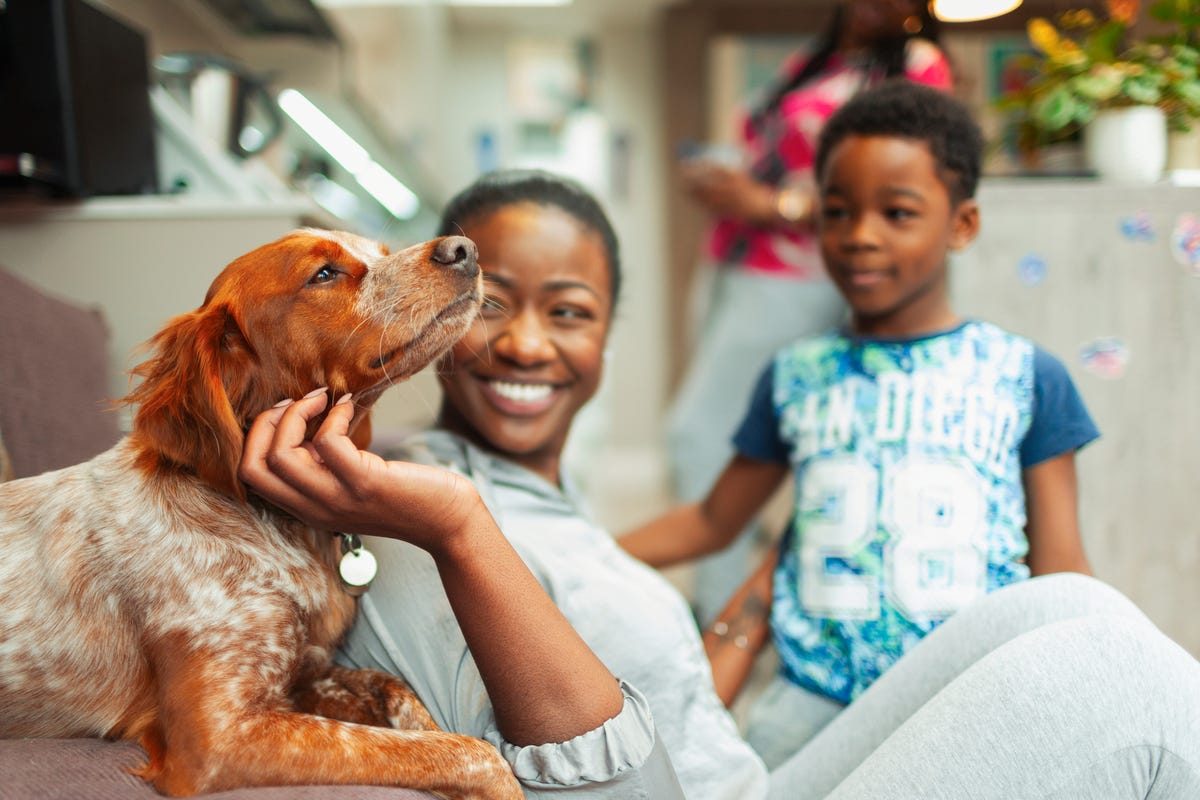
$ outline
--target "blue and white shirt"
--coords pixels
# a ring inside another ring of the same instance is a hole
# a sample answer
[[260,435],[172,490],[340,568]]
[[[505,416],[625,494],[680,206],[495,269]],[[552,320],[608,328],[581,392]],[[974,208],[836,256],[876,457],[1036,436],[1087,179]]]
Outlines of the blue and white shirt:
[[978,596],[1027,577],[1023,469],[1086,444],[1099,435],[1062,363],[1030,341],[985,322],[971,321],[949,331],[907,340],[871,340],[835,333],[797,343],[779,352],[762,376],[734,443],[739,453],[752,458],[789,464],[795,480],[795,506],[774,579],[772,625],[785,676],[801,686],[849,703],[932,628]]

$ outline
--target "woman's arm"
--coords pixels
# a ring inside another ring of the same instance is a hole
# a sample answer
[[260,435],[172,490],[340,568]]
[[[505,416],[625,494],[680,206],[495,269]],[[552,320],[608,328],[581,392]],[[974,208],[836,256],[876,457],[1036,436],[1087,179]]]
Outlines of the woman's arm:
[[788,472],[787,466],[779,463],[760,461],[737,455],[726,467],[704,500],[672,509],[653,521],[626,533],[618,539],[618,544],[635,557],[654,567],[664,567],[715,552],[728,546],[761,509],[778,487]]
[[718,695],[726,706],[731,706],[750,674],[757,656],[770,637],[770,609],[773,591],[773,574],[778,558],[778,551],[773,549],[761,565],[737,591],[719,616],[703,635],[705,650],[711,665],[714,684]]
[[796,187],[779,188],[758,182],[744,171],[720,164],[699,160],[682,165],[681,172],[685,188],[689,195],[709,213],[762,227],[781,227],[811,225],[814,219],[815,197],[812,192]]
[[239,475],[255,492],[316,528],[389,537],[407,541],[429,552],[436,564],[448,598],[492,702],[499,732],[515,745],[562,742],[596,728],[622,711],[624,699],[617,681],[558,610],[498,528],[469,480],[444,469],[402,462],[388,462],[371,453],[358,450],[346,435],[354,412],[346,396],[333,407],[311,441],[305,441],[306,424],[325,409],[324,393],[261,413],[247,435]]
[[1078,518],[1075,452],[1071,451],[1046,460],[1023,471],[1027,518],[1026,535],[1029,542],[1028,565],[1033,575],[1061,572],[1077,572],[1090,575],[1091,571],[1083,547]]

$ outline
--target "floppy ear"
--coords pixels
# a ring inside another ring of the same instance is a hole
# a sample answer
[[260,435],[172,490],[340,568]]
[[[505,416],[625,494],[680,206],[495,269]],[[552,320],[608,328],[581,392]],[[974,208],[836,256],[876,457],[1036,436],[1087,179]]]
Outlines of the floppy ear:
[[144,380],[122,402],[138,405],[131,434],[148,456],[188,469],[222,493],[245,500],[245,491],[236,477],[245,435],[239,417],[231,404],[227,386],[229,376],[248,376],[254,355],[230,310],[224,306],[207,306],[175,318],[149,342],[156,354],[132,371]]

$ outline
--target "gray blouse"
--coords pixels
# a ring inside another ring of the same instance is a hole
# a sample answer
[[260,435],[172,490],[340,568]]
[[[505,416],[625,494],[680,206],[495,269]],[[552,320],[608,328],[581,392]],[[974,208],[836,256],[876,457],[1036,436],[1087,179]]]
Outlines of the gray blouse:
[[650,754],[665,749],[687,797],[736,800],[765,797],[768,776],[764,765],[739,735],[735,723],[714,692],[710,668],[694,621],[683,597],[658,573],[624,553],[609,534],[587,520],[578,494],[565,479],[563,491],[529,471],[489,454],[446,432],[433,431],[418,436],[387,457],[436,464],[459,472],[473,481],[501,529],[563,614],[621,683],[625,699],[623,710],[603,725],[566,742],[529,746],[513,746],[499,734],[485,688],[446,598],[435,565],[426,552],[396,540],[363,537],[379,562],[378,576],[361,601],[358,619],[337,658],[345,666],[386,670],[407,680],[443,729],[487,739],[509,760],[528,797],[609,800],[662,796],[653,789],[664,768]]

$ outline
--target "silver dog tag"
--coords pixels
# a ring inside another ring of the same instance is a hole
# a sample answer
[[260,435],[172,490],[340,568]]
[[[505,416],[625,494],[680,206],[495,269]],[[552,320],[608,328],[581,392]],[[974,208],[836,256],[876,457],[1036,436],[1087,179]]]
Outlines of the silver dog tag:
[[342,580],[344,590],[349,594],[358,596],[366,592],[377,573],[377,562],[373,554],[364,547],[356,535],[342,533],[342,555],[339,565],[339,573]]

